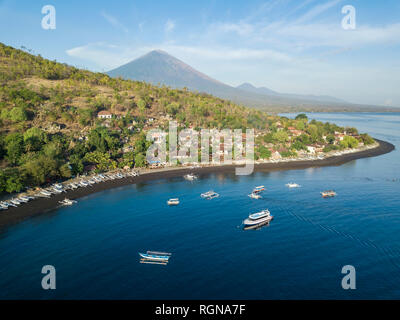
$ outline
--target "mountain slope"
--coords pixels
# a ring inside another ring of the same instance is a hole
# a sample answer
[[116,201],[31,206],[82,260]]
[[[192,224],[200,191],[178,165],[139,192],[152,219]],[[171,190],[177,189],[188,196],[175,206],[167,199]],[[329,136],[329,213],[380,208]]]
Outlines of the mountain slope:
[[334,103],[349,104],[345,101],[334,97],[324,95],[324,96],[313,95],[291,94],[285,93],[281,93],[277,92],[265,87],[256,87],[249,83],[244,83],[236,87],[236,88],[250,92],[260,94],[267,95],[271,95],[283,98],[294,99],[301,101],[302,100],[306,101],[310,101],[330,103]]

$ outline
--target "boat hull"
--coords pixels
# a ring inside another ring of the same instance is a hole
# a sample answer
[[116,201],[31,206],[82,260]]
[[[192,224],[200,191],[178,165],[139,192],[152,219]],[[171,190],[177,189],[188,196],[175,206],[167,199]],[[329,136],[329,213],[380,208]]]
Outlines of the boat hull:
[[243,223],[244,227],[253,227],[264,224],[270,222],[273,218],[273,216],[270,216],[256,220],[249,219],[249,218],[244,220]]

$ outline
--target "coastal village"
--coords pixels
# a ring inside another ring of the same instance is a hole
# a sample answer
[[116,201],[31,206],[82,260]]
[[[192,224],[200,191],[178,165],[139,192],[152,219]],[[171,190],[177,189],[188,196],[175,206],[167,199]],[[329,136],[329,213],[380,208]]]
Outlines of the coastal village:
[[[374,140],[366,134],[361,134],[354,128],[345,128],[329,123],[323,123],[310,119],[303,113],[292,119],[241,106],[207,94],[191,92],[186,89],[174,89],[163,86],[154,86],[147,83],[113,78],[101,73],[94,73],[44,59],[14,48],[0,45],[0,149],[0,194],[10,194],[32,188],[41,187],[57,182],[67,181],[79,176],[142,168],[153,169],[171,166],[168,161],[147,163],[146,152],[153,143],[145,138],[150,129],[158,129],[167,133],[171,121],[176,121],[178,133],[185,129],[192,129],[199,132],[203,129],[216,130],[242,130],[242,144],[246,142],[246,129],[254,129],[255,141],[254,156],[257,163],[268,162],[322,159],[328,156],[358,150],[363,147],[374,146]],[[200,159],[186,165],[217,165],[223,158],[229,157],[231,142],[222,140],[216,142],[219,146],[219,159],[212,158],[210,153],[209,164],[200,163]],[[157,137],[159,143],[164,139],[169,140],[165,133]],[[178,159],[178,166],[184,163],[183,159]],[[204,147],[199,143],[199,155]]]

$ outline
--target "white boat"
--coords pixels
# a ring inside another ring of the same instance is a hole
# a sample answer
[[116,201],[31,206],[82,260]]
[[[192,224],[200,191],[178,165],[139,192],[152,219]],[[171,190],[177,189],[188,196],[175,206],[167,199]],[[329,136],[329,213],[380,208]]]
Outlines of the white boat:
[[17,206],[21,204],[21,202],[16,199],[11,199],[10,202]]
[[22,196],[20,196],[17,200],[21,202],[22,202],[26,203],[30,201],[30,199],[26,197]]
[[260,195],[256,193],[252,193],[248,195],[249,197],[254,199],[258,199],[262,198],[261,195]]
[[8,209],[8,205],[5,203],[1,202],[0,204],[0,208],[3,210],[4,210]]
[[259,193],[265,190],[265,187],[263,186],[259,186],[254,188],[252,193]]
[[206,199],[211,200],[211,199],[219,197],[219,194],[211,190],[207,192],[201,194],[201,197]]
[[180,202],[178,198],[171,198],[173,199],[169,199],[167,202],[167,204],[171,206],[178,205],[179,205]]
[[149,251],[148,251],[146,252],[148,253],[139,253],[139,256],[143,259],[141,260],[150,261],[161,262],[168,263],[170,256],[171,258],[171,253]]
[[70,206],[68,205],[73,205],[73,204],[78,202],[75,200],[71,200],[66,198],[63,200],[58,202],[62,205],[66,205]]
[[59,194],[63,192],[63,190],[59,189],[54,187],[54,188],[51,189],[52,192],[55,193]]
[[191,173],[189,174],[184,175],[184,179],[189,180],[187,181],[192,181],[197,179],[198,177],[194,174]]
[[48,191],[46,190],[42,190],[39,195],[42,196],[47,197],[51,197],[52,194]]
[[337,194],[336,192],[332,190],[328,190],[328,191],[321,192],[322,197],[325,198],[335,197]]
[[13,207],[17,207],[17,205],[16,205],[11,202],[4,201],[3,204],[8,207],[11,207],[9,206]]
[[286,186],[289,188],[297,188],[302,187],[300,185],[296,183],[290,182],[291,183],[287,183]]
[[250,214],[248,218],[243,221],[244,226],[247,227],[251,227],[256,226],[270,222],[273,218],[273,216],[271,216],[270,211],[267,209],[266,209],[259,212],[252,214]]
[[83,181],[80,181],[79,185],[83,187],[87,187],[89,184],[86,182],[82,180]]

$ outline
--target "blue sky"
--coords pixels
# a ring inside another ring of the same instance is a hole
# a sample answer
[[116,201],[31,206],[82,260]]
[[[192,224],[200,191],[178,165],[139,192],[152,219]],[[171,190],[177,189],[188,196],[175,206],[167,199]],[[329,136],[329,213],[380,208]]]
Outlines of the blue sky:
[[[356,103],[400,106],[400,0],[375,1],[369,0],[323,0],[215,1],[151,1],[106,1],[102,0],[92,1],[58,0],[54,1],[0,0],[0,41],[18,48],[24,46],[47,58],[97,71],[107,71],[140,56],[153,49],[162,49],[212,77],[231,85],[249,82],[257,86],[265,86],[280,92],[309,94],[330,95]],[[49,4],[56,8],[56,30],[45,30],[41,28],[42,7]],[[344,5],[352,5],[356,10],[356,30],[344,30],[340,24],[344,15],[341,11]]]

